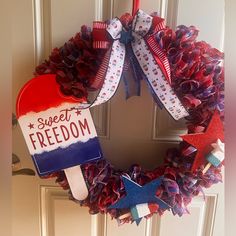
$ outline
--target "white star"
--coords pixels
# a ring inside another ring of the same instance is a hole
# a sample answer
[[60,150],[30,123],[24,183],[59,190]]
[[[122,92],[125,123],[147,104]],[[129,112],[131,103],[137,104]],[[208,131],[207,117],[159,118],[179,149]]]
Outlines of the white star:
[[217,139],[216,143],[211,144],[215,151],[216,150],[222,152],[224,152],[225,147],[223,146],[225,146],[223,142],[222,143],[220,139]]
[[220,139],[217,139],[216,143],[211,144],[214,149],[213,150],[211,153],[220,160],[221,160],[221,163],[224,159],[224,151],[225,147],[223,146],[225,146],[223,142],[222,143]]

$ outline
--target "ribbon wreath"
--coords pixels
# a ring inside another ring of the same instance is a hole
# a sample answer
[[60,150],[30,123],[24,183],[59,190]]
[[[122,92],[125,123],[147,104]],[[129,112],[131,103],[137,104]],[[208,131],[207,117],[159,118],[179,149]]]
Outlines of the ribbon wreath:
[[126,57],[128,51],[131,51],[134,56],[136,65],[137,65],[143,74],[156,101],[164,107],[175,120],[188,116],[188,113],[171,87],[170,70],[168,59],[157,44],[154,37],[157,32],[165,28],[164,19],[160,18],[156,16],[152,17],[141,10],[138,10],[134,16],[132,22],[130,29],[125,28],[121,23],[120,19],[116,18],[112,19],[108,24],[104,22],[94,22],[93,27],[93,48],[108,49],[92,87],[101,89],[95,101],[91,104],[82,104],[83,108],[86,108],[108,102],[115,93],[118,87],[125,66],[125,59],[130,60]]

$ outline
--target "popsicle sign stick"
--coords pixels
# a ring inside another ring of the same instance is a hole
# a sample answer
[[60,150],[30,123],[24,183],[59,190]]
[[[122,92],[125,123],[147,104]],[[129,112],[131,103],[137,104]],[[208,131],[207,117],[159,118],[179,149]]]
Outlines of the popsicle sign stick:
[[77,108],[80,102],[82,102],[72,97],[66,97],[61,94],[54,75],[42,75],[31,80],[24,86],[19,94],[17,101],[17,117],[30,153],[33,159],[37,171],[40,176],[44,176],[60,170],[64,170],[74,198],[81,200],[85,199],[88,194],[87,188],[80,165],[92,161],[97,160],[102,158],[102,153],[93,121],[89,109],[80,110]]
[[88,190],[83,175],[80,165],[65,169],[64,171],[66,175],[73,197],[78,200],[82,200],[86,198],[88,195]]

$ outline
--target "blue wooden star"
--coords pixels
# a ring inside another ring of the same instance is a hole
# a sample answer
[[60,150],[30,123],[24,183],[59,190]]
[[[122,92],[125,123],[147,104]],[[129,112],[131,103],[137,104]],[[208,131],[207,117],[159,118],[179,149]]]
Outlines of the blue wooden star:
[[171,207],[162,200],[156,196],[156,193],[157,189],[160,185],[163,179],[163,177],[158,178],[143,186],[141,186],[130,179],[122,175],[122,179],[125,187],[126,192],[126,196],[122,198],[114,204],[109,207],[110,208],[122,209],[126,209],[134,207],[136,205],[144,203],[155,203],[159,205],[159,208],[164,209],[169,209],[167,208]]

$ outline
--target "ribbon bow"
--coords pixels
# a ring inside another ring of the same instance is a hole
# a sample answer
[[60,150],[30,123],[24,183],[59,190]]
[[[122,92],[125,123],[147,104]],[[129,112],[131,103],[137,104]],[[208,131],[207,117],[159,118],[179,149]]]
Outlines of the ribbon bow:
[[[172,117],[176,120],[189,115],[188,113],[180,101],[171,87],[169,62],[165,54],[159,47],[154,37],[157,32],[165,28],[164,19],[155,16],[153,17],[140,10],[135,15],[132,22],[131,28],[128,30],[123,26],[121,21],[117,18],[112,19],[109,24],[102,22],[94,22],[93,35],[94,40],[93,45],[94,48],[104,48],[108,49],[101,66],[97,74],[94,82],[92,86],[96,88],[102,87],[95,101],[91,106],[98,105],[107,101],[114,95],[118,87],[124,68],[126,53],[131,51],[134,56],[136,68],[140,70],[144,76],[153,95],[155,100],[160,104],[165,107]],[[126,60],[132,60],[129,56]]]

